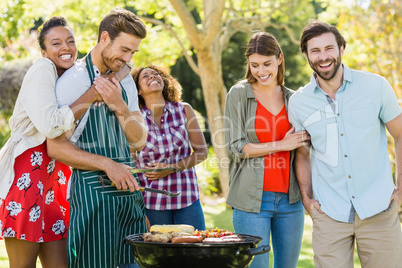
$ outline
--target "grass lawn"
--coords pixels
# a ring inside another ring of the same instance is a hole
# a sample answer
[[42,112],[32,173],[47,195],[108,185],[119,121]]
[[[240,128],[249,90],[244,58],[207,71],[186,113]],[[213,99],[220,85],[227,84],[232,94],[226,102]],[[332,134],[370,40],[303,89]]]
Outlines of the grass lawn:
[[[232,223],[232,209],[226,207],[224,202],[220,202],[220,204],[215,204],[217,203],[212,200],[204,203],[203,206],[206,222],[206,228],[208,229],[216,227],[233,231],[234,229]],[[299,260],[298,268],[314,268],[313,256],[312,241],[311,237],[312,233],[312,222],[310,217],[306,214],[305,221],[305,225],[303,238],[302,247]],[[7,255],[3,240],[0,240],[0,268],[5,268],[9,267]],[[355,252],[355,264],[354,268],[360,268],[361,266],[357,258],[357,254]],[[40,263],[37,261],[37,267],[41,267]],[[272,258],[272,254],[270,251],[270,261]],[[272,261],[269,266],[272,267]]]

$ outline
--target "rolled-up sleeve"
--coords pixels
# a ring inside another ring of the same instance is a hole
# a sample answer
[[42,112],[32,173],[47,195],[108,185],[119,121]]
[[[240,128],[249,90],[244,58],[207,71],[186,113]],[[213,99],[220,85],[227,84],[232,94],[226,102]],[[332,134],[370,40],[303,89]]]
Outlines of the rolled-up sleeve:
[[296,95],[291,96],[289,101],[288,108],[288,115],[289,121],[294,128],[295,126],[295,130],[296,132],[300,131],[305,130],[304,126],[302,124],[298,119],[296,109],[297,111],[297,105],[295,102],[294,98],[292,98]]
[[379,91],[381,100],[380,112],[379,116],[384,123],[388,123],[390,121],[394,119],[401,114],[401,108],[398,102],[396,95],[388,81],[381,77],[381,87],[380,85],[381,90]]
[[55,83],[57,79],[56,69],[52,63],[46,60],[42,60],[34,64],[37,64],[36,69],[31,72],[24,82],[24,85],[30,89],[22,94],[22,102],[29,117],[38,131],[49,138],[54,138],[71,129],[74,125],[74,115],[71,109],[67,106],[58,107],[55,92]]
[[236,95],[229,92],[226,98],[224,123],[225,129],[225,136],[226,148],[228,155],[234,162],[239,163],[243,154],[243,148],[248,142],[246,139],[246,133],[244,127],[244,107],[245,103],[242,103],[240,99]]
[[[139,111],[138,96],[138,92],[134,81],[131,75],[129,73],[121,82],[121,84],[126,92],[128,100],[128,105],[130,112]],[[133,89],[135,90],[130,90]]]

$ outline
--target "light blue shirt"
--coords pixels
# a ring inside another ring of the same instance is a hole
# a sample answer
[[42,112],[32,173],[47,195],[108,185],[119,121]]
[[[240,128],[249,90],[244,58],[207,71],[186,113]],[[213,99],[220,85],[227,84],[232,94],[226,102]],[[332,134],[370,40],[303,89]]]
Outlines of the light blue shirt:
[[397,99],[389,83],[382,77],[371,73],[353,70],[344,66],[343,83],[337,92],[335,98],[335,106],[330,104],[325,94],[319,87],[314,76],[306,86],[298,91],[290,98],[289,107],[289,119],[297,131],[307,130],[311,136],[312,148],[312,182],[314,198],[320,202],[321,208],[327,215],[335,220],[343,222],[350,222],[349,216],[353,206],[360,219],[370,217],[384,210],[388,207],[394,187],[388,152],[386,133],[384,124],[396,118],[401,112]]

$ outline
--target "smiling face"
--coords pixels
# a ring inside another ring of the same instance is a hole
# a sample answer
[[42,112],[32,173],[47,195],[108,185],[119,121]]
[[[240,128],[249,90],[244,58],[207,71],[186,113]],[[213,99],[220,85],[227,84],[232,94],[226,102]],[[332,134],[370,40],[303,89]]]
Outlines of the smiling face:
[[55,65],[59,76],[66,70],[72,66],[76,60],[77,56],[77,48],[74,36],[71,30],[67,27],[62,26],[58,26],[52,28],[46,33],[44,41],[45,49],[41,49],[42,56],[47,58],[51,60]]
[[155,94],[153,93],[158,92],[162,93],[164,87],[164,83],[162,78],[159,74],[159,73],[154,70],[150,68],[144,68],[139,75],[138,82],[139,87],[138,89],[139,95],[143,97],[149,94]]
[[344,47],[339,48],[334,33],[325,33],[312,39],[307,42],[307,52],[305,55],[310,65],[313,70],[318,76],[324,80],[329,80],[333,79],[339,70],[341,63],[341,56],[343,55]]
[[110,69],[113,72],[118,72],[126,62],[130,62],[135,53],[138,51],[141,42],[141,38],[122,32],[112,41],[109,36],[108,32],[103,32],[101,36],[101,42],[105,42],[105,46],[101,52],[102,62],[102,66],[98,66],[102,74],[103,73]]
[[248,59],[250,71],[253,77],[257,80],[256,82],[261,85],[265,86],[270,85],[278,85],[277,79],[278,71],[278,66],[283,62],[281,57],[278,58],[274,55],[270,56],[266,56],[255,53],[250,55]]

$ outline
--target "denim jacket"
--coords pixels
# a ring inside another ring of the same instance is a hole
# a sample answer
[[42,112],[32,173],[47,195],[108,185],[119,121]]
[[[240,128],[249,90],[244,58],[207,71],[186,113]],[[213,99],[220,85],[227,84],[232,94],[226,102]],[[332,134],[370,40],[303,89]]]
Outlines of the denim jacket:
[[[243,147],[248,143],[259,143],[255,130],[255,119],[257,107],[257,102],[253,92],[251,84],[245,82],[241,82],[232,87],[226,97],[225,114],[225,142],[226,148],[229,158],[229,173],[230,177],[229,184],[230,188],[227,200],[227,204],[234,208],[248,212],[259,213],[262,199],[264,178],[264,160],[264,156],[251,158],[240,158],[243,154]],[[294,159],[294,153],[292,150],[290,162],[289,202],[294,203],[301,200],[300,192],[293,163]],[[288,101],[294,91],[282,86],[286,110],[288,110]]]

